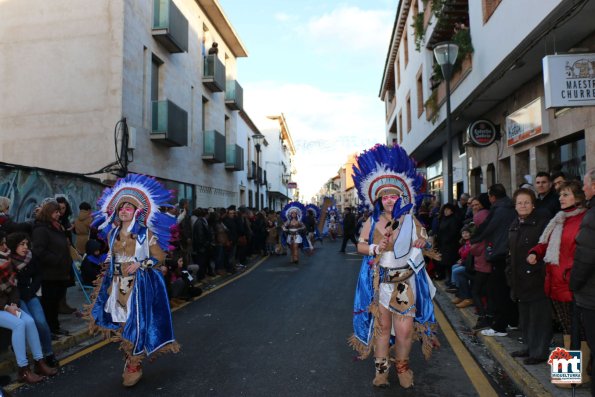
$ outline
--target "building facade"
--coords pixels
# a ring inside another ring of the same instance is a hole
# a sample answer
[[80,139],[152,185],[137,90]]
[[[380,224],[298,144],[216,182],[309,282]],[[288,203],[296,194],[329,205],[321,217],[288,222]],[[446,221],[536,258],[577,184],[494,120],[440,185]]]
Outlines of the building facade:
[[114,173],[134,172],[155,176],[177,192],[178,198],[189,198],[199,207],[223,207],[249,204],[249,190],[255,190],[248,178],[249,154],[253,152],[250,140],[255,128],[245,117],[242,88],[237,79],[237,59],[248,56],[246,49],[216,0],[101,0],[88,3],[59,0],[49,3],[39,0],[26,2],[1,2],[0,47],[4,63],[0,82],[9,94],[0,98],[0,160],[7,163],[91,175],[108,184],[115,179]]
[[[426,174],[429,190],[444,202],[449,185],[457,198],[463,192],[474,194],[486,191],[491,184],[499,181],[511,192],[539,171],[562,171],[572,177],[582,177],[586,169],[595,165],[595,109],[592,102],[576,100],[571,106],[547,103],[545,83],[554,77],[544,71],[544,57],[556,54],[581,54],[573,61],[588,68],[576,67],[576,80],[589,81],[595,77],[590,61],[595,62],[595,28],[589,17],[595,14],[595,0],[527,0],[522,2],[506,0],[451,0],[441,1],[404,0],[399,3],[379,94],[386,108],[386,142],[400,144],[418,161],[420,170]],[[437,44],[446,41],[456,42],[460,50],[450,82],[452,146],[447,148],[446,83],[431,51]],[[452,150],[452,181],[448,181],[448,150]],[[594,96],[595,92],[587,90],[582,94]]]

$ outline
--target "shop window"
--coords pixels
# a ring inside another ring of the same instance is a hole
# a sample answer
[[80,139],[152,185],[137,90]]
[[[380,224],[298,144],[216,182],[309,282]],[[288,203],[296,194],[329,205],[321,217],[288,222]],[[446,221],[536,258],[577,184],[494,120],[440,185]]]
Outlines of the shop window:
[[470,192],[473,196],[477,196],[478,195],[482,192],[483,186],[483,173],[481,167],[478,167],[471,170],[470,175]]
[[586,171],[586,149],[584,132],[580,132],[564,139],[553,142],[548,145],[549,172],[562,171],[567,175],[567,178],[578,178],[582,180]]
[[[486,170],[487,178],[487,183],[488,187],[496,183],[496,181],[495,168],[493,163],[490,163],[487,167],[487,172]],[[510,181],[510,165],[508,162],[508,167],[509,179]],[[505,184],[504,183],[504,179],[503,181],[502,177],[500,183],[504,184],[505,187],[507,185]]]

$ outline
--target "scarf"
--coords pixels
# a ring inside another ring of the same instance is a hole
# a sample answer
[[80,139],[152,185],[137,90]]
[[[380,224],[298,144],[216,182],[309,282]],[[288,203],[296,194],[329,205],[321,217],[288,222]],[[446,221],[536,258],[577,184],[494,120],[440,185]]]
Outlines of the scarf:
[[0,252],[0,291],[5,292],[9,291],[16,285],[15,280],[16,275],[14,271],[10,260],[8,260],[9,256],[9,252]]
[[559,211],[549,223],[542,234],[539,240],[539,244],[548,244],[544,260],[546,263],[554,265],[559,265],[559,258],[561,241],[564,225],[566,219],[581,214],[587,210],[584,208],[580,208],[572,207],[571,209]]
[[32,254],[30,250],[29,250],[25,256],[20,256],[16,254],[11,254],[10,259],[16,271],[19,271],[26,267],[30,262],[32,258]]

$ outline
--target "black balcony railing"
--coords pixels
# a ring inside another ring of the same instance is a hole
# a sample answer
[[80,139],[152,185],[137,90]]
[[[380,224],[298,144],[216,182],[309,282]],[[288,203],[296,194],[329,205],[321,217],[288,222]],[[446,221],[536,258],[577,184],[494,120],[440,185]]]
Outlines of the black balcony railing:
[[182,13],[171,0],[153,0],[154,12],[152,31],[153,37],[171,53],[176,53],[187,52],[188,48],[188,22]]
[[150,136],[151,140],[161,143],[168,146],[187,146],[188,142],[188,117],[187,112],[179,107],[170,100],[152,101],[152,127]]

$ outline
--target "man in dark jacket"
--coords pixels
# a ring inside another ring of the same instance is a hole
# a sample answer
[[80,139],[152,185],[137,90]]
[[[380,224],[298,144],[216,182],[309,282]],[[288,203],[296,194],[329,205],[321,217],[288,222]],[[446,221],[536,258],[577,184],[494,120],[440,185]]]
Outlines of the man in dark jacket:
[[197,278],[200,280],[204,279],[208,272],[209,274],[210,248],[213,238],[206,217],[206,210],[197,208],[193,212],[194,221],[192,224],[192,255],[193,263],[199,265]]
[[[580,309],[582,324],[585,331],[585,335],[591,352],[595,352],[595,208],[593,195],[595,195],[595,168],[592,168],[585,174],[583,190],[587,199],[589,204],[589,208],[581,224],[576,240],[576,247],[573,267],[570,276],[570,288],[573,292],[576,305]],[[595,397],[595,381],[591,381],[591,395]],[[595,379],[595,365],[591,365],[591,379]],[[587,364],[589,358],[583,357],[583,365]]]
[[492,328],[481,331],[484,336],[507,336],[507,325],[517,326],[518,322],[518,311],[517,306],[510,298],[510,291],[505,274],[506,258],[508,254],[508,231],[516,216],[516,212],[511,199],[507,197],[505,187],[501,184],[494,184],[488,190],[489,199],[492,204],[489,214],[476,235],[471,240],[472,245],[485,240],[486,246],[486,260],[493,266],[488,282],[488,306],[493,312],[494,318]]
[[346,207],[344,216],[343,225],[343,239],[341,248],[339,252],[345,253],[346,245],[348,240],[352,241],[355,246],[357,251],[357,241],[355,237],[357,220],[356,220],[355,216],[352,212],[350,207]]
[[536,174],[535,187],[537,194],[536,208],[547,213],[551,219],[560,209],[559,197],[556,191],[553,187],[549,173],[545,172],[540,172]]

